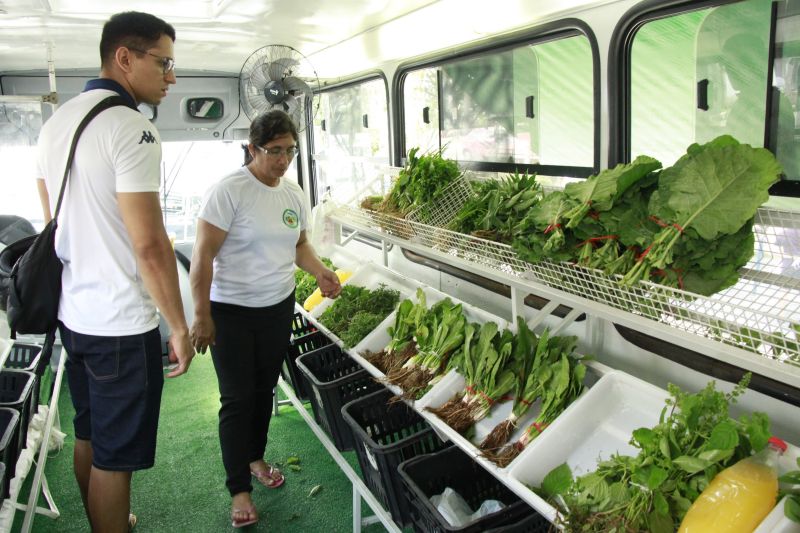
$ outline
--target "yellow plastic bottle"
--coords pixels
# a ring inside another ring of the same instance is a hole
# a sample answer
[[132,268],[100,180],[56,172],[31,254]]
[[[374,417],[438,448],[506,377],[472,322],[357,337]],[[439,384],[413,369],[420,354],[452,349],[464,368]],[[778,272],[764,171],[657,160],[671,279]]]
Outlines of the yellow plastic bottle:
[[[318,288],[303,302],[303,307],[306,311],[310,311],[320,303],[322,302],[324,298],[319,288]],[[343,283],[352,276],[352,272],[338,268],[335,272],[338,278],[340,283]]]
[[680,526],[678,533],[752,533],[776,504],[778,489],[777,460],[787,448],[786,442],[772,436],[766,449],[751,457],[742,460],[718,473],[689,509]]

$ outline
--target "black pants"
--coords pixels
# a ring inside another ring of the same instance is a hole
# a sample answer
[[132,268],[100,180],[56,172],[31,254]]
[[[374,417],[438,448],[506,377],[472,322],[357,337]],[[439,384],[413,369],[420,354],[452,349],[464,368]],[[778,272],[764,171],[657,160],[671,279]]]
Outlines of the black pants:
[[277,383],[284,354],[288,346],[295,300],[293,292],[283,301],[272,306],[260,308],[251,308],[211,301],[211,312],[216,328],[216,339],[211,351],[219,386],[221,407],[219,413],[219,431],[223,462],[227,474],[226,485],[232,496],[238,493],[252,491],[249,463],[264,458],[273,401],[273,392]]

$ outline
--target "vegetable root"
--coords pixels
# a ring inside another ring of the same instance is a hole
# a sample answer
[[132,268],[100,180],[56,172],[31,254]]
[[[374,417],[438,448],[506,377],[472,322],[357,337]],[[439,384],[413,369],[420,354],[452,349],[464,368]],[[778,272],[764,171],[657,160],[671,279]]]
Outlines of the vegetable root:
[[479,446],[481,450],[497,450],[506,444],[512,433],[516,427],[516,423],[510,420],[504,420],[504,421],[495,426],[493,430],[486,436]]

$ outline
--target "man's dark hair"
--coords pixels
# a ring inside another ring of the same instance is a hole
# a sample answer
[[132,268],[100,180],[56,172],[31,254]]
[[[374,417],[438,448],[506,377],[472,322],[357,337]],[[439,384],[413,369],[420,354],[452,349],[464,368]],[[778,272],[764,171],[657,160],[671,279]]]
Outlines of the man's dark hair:
[[130,11],[113,15],[104,25],[100,45],[101,66],[105,66],[113,60],[116,51],[121,45],[132,49],[147,50],[155,45],[162,35],[167,35],[174,43],[176,36],[174,27],[156,16],[146,13]]
[[[295,142],[299,142],[299,136],[297,128],[289,115],[285,112],[281,110],[271,110],[257,116],[251,123],[249,133],[249,142],[257,146],[262,146],[277,137],[287,134],[291,134]],[[248,151],[245,146],[245,164],[248,164],[252,159]]]

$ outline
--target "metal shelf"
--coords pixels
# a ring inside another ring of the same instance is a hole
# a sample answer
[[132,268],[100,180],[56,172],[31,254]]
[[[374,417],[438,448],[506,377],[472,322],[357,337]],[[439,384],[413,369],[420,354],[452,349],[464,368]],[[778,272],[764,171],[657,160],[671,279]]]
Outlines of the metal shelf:
[[755,219],[756,255],[743,271],[740,281],[734,286],[710,297],[706,297],[650,282],[639,282],[629,287],[599,271],[567,263],[542,262],[534,265],[520,260],[510,246],[458,233],[418,221],[426,220],[445,225],[433,209],[430,216],[416,212],[405,220],[343,204],[332,211],[331,218],[334,222],[383,241],[421,253],[512,287],[512,316],[516,314],[525,294],[533,293],[736,365],[795,387],[800,387],[800,253],[800,246],[800,214],[765,208],[760,209]]

